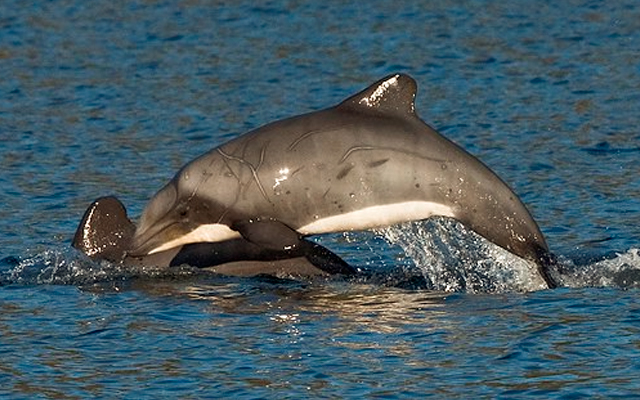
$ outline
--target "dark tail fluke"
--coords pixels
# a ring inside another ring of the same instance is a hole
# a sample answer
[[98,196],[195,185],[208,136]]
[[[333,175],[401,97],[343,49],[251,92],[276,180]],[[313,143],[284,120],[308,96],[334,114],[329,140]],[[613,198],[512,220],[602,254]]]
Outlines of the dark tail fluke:
[[538,271],[546,283],[549,289],[553,289],[559,286],[557,281],[553,277],[551,271],[553,267],[558,264],[557,257],[545,249],[539,249],[538,253],[537,258]]

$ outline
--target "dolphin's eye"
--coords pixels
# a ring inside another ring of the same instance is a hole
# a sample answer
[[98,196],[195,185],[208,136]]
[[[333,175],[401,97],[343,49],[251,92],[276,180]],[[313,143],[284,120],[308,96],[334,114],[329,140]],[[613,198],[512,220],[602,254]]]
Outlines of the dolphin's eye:
[[176,210],[179,216],[179,217],[184,218],[188,215],[189,209],[189,207],[185,205],[181,205],[183,206],[179,206]]
[[188,215],[190,210],[190,207],[187,200],[186,202],[185,199],[182,199],[177,202],[176,203],[173,209],[173,213],[177,218],[185,220]]

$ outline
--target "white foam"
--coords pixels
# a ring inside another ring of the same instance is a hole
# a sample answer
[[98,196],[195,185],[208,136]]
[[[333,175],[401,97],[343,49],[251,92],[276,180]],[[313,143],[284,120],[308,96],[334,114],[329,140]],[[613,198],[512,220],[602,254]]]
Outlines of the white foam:
[[546,284],[538,272],[536,265],[520,258],[492,243],[452,219],[438,218],[428,221],[418,221],[378,230],[392,244],[401,247],[407,256],[411,258],[424,277],[431,283],[434,289],[448,292],[461,291],[471,293],[525,292],[546,289]]

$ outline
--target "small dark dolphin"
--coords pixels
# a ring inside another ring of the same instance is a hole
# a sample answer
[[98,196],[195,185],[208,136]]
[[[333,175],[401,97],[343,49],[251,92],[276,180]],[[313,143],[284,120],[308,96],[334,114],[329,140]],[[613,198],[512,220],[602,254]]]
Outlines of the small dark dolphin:
[[455,218],[485,238],[519,256],[537,263],[539,272],[550,287],[556,286],[546,270],[552,258],[542,233],[526,208],[515,193],[495,174],[481,162],[425,124],[415,113],[416,82],[408,75],[396,74],[383,79],[338,105],[324,110],[271,123],[219,146],[184,166],[169,183],[154,196],[145,209],[134,235],[129,253],[133,257],[145,257],[194,243],[228,243],[240,239],[274,251],[293,251],[302,236],[332,232],[369,229],[438,215]]
[[283,231],[277,226],[270,228],[268,224],[263,225],[270,235],[275,236],[280,234],[288,236],[287,240],[293,244],[293,248],[287,250],[269,249],[241,238],[215,243],[198,243],[185,245],[143,256],[135,257],[127,254],[136,228],[127,216],[126,209],[118,199],[112,196],[97,198],[87,209],[75,234],[71,245],[97,261],[102,259],[128,265],[167,267],[188,265],[227,275],[240,276],[270,275],[280,277],[301,277],[336,274],[351,275],[357,272],[339,257],[320,245],[305,240],[296,234],[293,238],[291,229]]

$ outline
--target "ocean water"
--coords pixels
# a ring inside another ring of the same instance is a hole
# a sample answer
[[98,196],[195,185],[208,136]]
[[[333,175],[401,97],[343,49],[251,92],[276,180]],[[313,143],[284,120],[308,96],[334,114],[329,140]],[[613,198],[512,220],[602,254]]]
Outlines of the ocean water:
[[[19,2],[11,0],[0,3],[0,393],[8,398],[527,398],[630,398],[640,394],[640,216],[640,6],[633,1],[393,2],[373,1],[369,3],[276,1],[272,2],[138,1],[85,2],[76,0]],[[351,280],[336,278],[301,281],[265,278],[245,279],[218,276],[193,269],[131,268],[89,261],[70,247],[71,238],[86,207],[97,197],[112,194],[120,198],[133,216],[139,215],[149,198],[186,162],[229,139],[271,121],[331,106],[389,73],[408,72],[419,84],[416,110],[425,121],[481,159],[510,184],[528,206],[561,262],[554,275],[562,283],[559,289],[539,290],[529,265],[481,239],[454,221],[439,219],[391,227],[374,232],[351,232],[313,238],[368,273]]]

